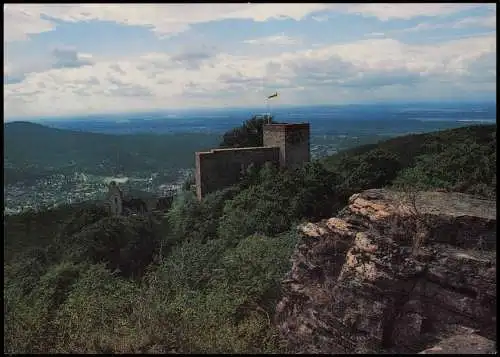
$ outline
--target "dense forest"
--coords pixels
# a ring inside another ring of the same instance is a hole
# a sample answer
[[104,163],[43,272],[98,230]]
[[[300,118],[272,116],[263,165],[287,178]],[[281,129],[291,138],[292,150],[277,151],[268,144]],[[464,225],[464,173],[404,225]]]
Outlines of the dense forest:
[[[496,199],[496,125],[473,126],[433,133],[400,137],[377,144],[360,147],[308,164],[291,172],[267,165],[259,171],[250,169],[241,184],[209,195],[200,203],[188,188],[175,199],[170,209],[163,215],[139,217],[108,217],[103,207],[92,203],[61,207],[49,211],[31,212],[5,218],[4,252],[4,352],[46,353],[69,352],[171,352],[250,353],[287,352],[272,322],[282,279],[289,268],[289,259],[297,241],[296,224],[306,220],[316,220],[333,215],[346,204],[350,194],[369,188],[392,187],[403,189],[439,189],[469,193],[485,198]],[[224,136],[221,147],[258,143],[258,136],[248,137],[261,130],[262,122],[255,118]]]
[[127,173],[170,170],[175,171],[181,168],[188,168],[194,165],[194,157],[193,152],[208,149],[216,145],[220,137],[215,134],[192,133],[152,135],[142,134],[110,135],[57,129],[29,122],[13,122],[4,125],[4,158],[5,164],[4,179],[7,184],[19,181],[32,181],[56,173],[72,173],[77,171],[100,175],[111,175],[123,172]]

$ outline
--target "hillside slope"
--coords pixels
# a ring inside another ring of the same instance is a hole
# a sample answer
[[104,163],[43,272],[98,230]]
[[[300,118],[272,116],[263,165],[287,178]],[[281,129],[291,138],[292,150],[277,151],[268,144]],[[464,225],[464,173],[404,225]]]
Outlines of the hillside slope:
[[64,207],[52,211],[30,212],[5,218],[4,255],[5,335],[4,352],[97,352],[175,352],[250,353],[287,352],[287,347],[271,320],[281,296],[281,281],[290,267],[290,259],[301,236],[296,228],[298,224],[333,217],[346,206],[351,195],[369,189],[395,186],[410,193],[423,187],[473,193],[484,198],[496,196],[496,125],[460,129],[395,139],[328,158],[323,162],[313,162],[295,171],[279,170],[269,165],[258,171],[251,170],[240,184],[208,196],[200,203],[189,190],[177,197],[167,214],[159,217],[109,217],[100,206]]
[[99,174],[108,175],[114,172],[137,172],[150,170],[189,168],[194,165],[194,157],[193,152],[210,148],[216,145],[220,139],[218,135],[197,133],[152,135],[145,134],[113,135],[82,132],[58,129],[28,122],[12,122],[4,125],[4,158],[6,169],[5,176],[6,182],[14,182],[21,179],[57,173],[72,172],[76,170]]
[[381,187],[392,181],[399,186],[406,184],[421,189],[442,189],[450,191],[469,193],[491,198],[496,197],[496,124],[471,126],[425,134],[402,136],[375,144],[358,147],[327,158],[322,161],[326,168],[340,175],[347,181],[346,185],[355,192],[371,187],[366,185],[367,179],[378,177],[378,182],[371,182],[374,187]]

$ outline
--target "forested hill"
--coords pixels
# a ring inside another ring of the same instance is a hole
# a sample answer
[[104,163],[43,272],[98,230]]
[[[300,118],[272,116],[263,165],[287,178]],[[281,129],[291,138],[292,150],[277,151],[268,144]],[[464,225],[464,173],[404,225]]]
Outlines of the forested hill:
[[[366,167],[360,164],[368,165],[377,172],[385,165],[384,171],[387,175],[385,183],[392,182],[399,185],[405,184],[422,189],[431,189],[436,188],[459,192],[475,194],[493,199],[496,197],[496,124],[471,126],[424,134],[402,136],[378,143],[359,147],[326,158],[322,161],[326,167],[339,173],[350,182],[359,181],[358,185],[351,185],[351,189],[365,187],[362,182]],[[368,182],[378,187],[378,183],[368,180]],[[353,178],[358,175],[358,179]]]
[[194,151],[204,150],[215,146],[220,139],[219,135],[198,133],[183,133],[154,135],[146,134],[113,135],[74,131],[53,128],[30,122],[14,122],[4,124],[4,158],[6,169],[4,175],[7,183],[13,182],[27,178],[54,173],[74,172],[75,169],[89,173],[108,175],[115,171],[134,172],[160,170],[164,168],[172,169],[189,168],[194,165]]
[[[471,193],[483,198],[496,198],[496,125],[485,125],[396,138],[378,144],[358,148],[311,163],[295,171],[279,170],[268,165],[258,172],[251,170],[239,185],[209,195],[201,202],[197,201],[193,192],[185,191],[177,198],[166,214],[158,217],[108,217],[105,210],[95,205],[62,208],[5,217],[4,261],[4,352],[84,353],[115,352],[258,353],[287,352],[271,322],[280,293],[280,282],[289,268],[290,257],[297,241],[296,225],[306,220],[313,221],[332,216],[346,205],[349,195],[366,189],[394,186],[405,190],[436,189]],[[238,145],[233,135],[228,135],[232,143],[221,142],[221,146]],[[244,143],[248,130],[237,130]]]

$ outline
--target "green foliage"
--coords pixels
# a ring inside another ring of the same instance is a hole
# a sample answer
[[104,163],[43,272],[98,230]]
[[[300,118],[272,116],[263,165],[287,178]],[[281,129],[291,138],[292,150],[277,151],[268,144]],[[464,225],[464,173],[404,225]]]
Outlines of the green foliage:
[[411,186],[421,189],[433,189],[437,188],[479,195],[493,199],[496,195],[496,132],[492,131],[489,135],[479,135],[466,137],[459,141],[448,142],[446,146],[435,137],[435,141],[428,142],[425,147],[427,153],[417,156],[415,165],[402,170],[394,182],[396,187]]
[[95,352],[109,352],[115,350],[120,351],[120,344],[127,344],[123,339],[123,333],[127,333],[130,326],[130,316],[133,310],[134,303],[138,294],[138,288],[136,284],[117,278],[102,265],[93,265],[83,272],[81,277],[76,283],[60,308],[54,322],[58,327],[58,334],[57,338],[60,344],[57,348],[58,352],[69,352],[78,353],[90,351]]
[[[442,188],[490,197],[496,196],[496,126],[478,126],[423,135],[413,135],[351,150],[318,162],[312,162],[292,172],[267,165],[260,170],[251,167],[238,185],[210,194],[199,203],[192,191],[186,190],[175,199],[166,215],[152,217],[108,217],[102,207],[90,205],[83,207],[69,206],[43,212],[32,212],[5,218],[5,234],[4,296],[5,302],[5,352],[86,353],[154,352],[215,353],[268,353],[285,352],[278,334],[271,322],[280,293],[280,282],[289,268],[289,258],[297,242],[296,223],[307,220],[314,221],[334,215],[344,205],[351,194],[365,189],[388,186],[417,189]],[[254,140],[247,124],[242,137],[230,145],[247,145]]]
[[161,315],[177,321],[176,325],[182,328],[182,338],[177,340],[177,348],[189,353],[210,351],[216,353],[277,352],[280,348],[276,332],[270,323],[279,293],[279,282],[289,267],[289,257],[297,241],[297,234],[287,233],[276,237],[250,236],[242,240],[235,246],[228,249],[220,238],[203,243],[196,241],[184,242],[174,249],[169,257],[146,277],[150,289],[154,291],[154,296],[163,298],[163,302],[151,303],[155,306],[163,305]]
[[232,200],[227,202],[224,209],[224,214],[220,221],[219,236],[229,242],[236,242],[249,235],[256,233],[272,236],[288,230],[295,223],[305,219],[315,220],[326,217],[332,214],[345,203],[343,193],[337,185],[339,178],[334,174],[326,170],[321,164],[313,162],[304,166],[300,169],[294,171],[280,170],[271,165],[266,165],[258,175],[251,174],[242,185],[242,190]]
[[65,300],[67,295],[78,278],[80,273],[80,267],[68,262],[53,265],[38,281],[29,293],[21,294],[13,280],[10,280],[4,289],[5,307],[6,346],[8,351],[37,353],[44,352],[52,348],[57,328],[54,324],[54,318],[58,311],[60,306]]
[[61,244],[63,248],[67,253],[67,258],[73,261],[81,262],[88,261],[94,263],[102,263],[106,262],[109,269],[113,270],[117,269],[123,276],[140,276],[148,264],[152,261],[154,252],[156,248],[156,243],[150,220],[140,217],[110,217],[84,227],[79,233],[69,236]]
[[316,220],[330,216],[344,205],[347,199],[342,186],[342,179],[338,174],[328,171],[323,165],[318,162],[312,162],[307,165],[304,165],[300,170],[296,172],[296,179],[294,183],[296,188],[296,192],[292,199],[291,204],[292,209],[295,213],[296,219],[303,218],[310,220]]
[[210,286],[216,289],[224,288],[229,299],[237,297],[240,302],[233,307],[237,308],[248,307],[262,304],[271,315],[274,307],[266,304],[270,298],[276,298],[280,289],[279,280],[285,275],[290,265],[282,263],[288,260],[297,241],[297,237],[290,233],[286,233],[278,236],[272,237],[257,235],[251,235],[242,240],[233,248],[226,250],[221,262],[221,267],[217,274],[211,279]]
[[167,214],[167,218],[170,224],[171,236],[184,238],[195,234],[193,229],[196,225],[197,220],[201,211],[200,205],[194,193],[187,191],[183,192],[175,198],[171,208]]
[[185,192],[177,198],[167,215],[171,229],[171,237],[181,237],[185,240],[195,239],[205,241],[216,236],[218,221],[223,212],[226,201],[231,199],[237,192],[237,188],[232,187],[207,195],[201,203],[192,192]]
[[351,157],[345,158],[340,162],[339,167],[344,179],[344,188],[352,192],[356,192],[371,187],[383,187],[390,183],[397,175],[401,167],[400,159],[397,154],[389,152],[385,150],[376,148],[365,153]]
[[50,259],[47,248],[33,247],[20,254],[19,254],[16,260],[4,267],[4,272],[5,286],[15,290],[17,295],[17,293],[22,295],[30,293],[35,287],[41,277],[55,261]]
[[194,174],[190,174],[185,180],[182,185],[182,191],[192,191],[192,187],[196,184],[196,182]]
[[279,196],[280,191],[271,192],[267,191],[261,186],[252,186],[242,192],[231,201],[226,204],[219,228],[219,236],[230,243],[230,245],[236,244],[239,240],[255,232],[272,235],[287,230],[291,223],[291,214],[287,210],[289,205],[285,198],[276,200]]
[[475,194],[492,199],[496,196],[496,125],[477,125],[428,134],[412,135],[391,139],[376,145],[369,145],[353,149],[322,160],[328,170],[338,173],[345,179],[345,190],[352,193],[368,188],[382,187],[393,184],[397,187],[408,186],[424,189],[445,189],[453,191]]
[[35,211],[31,210],[17,215],[7,216],[5,219],[4,258],[8,261],[17,255],[25,252],[34,247],[46,247],[53,243],[55,238],[63,234],[66,230],[69,235],[72,232],[78,232],[80,228],[89,223],[94,222],[107,215],[103,208],[91,203],[82,203],[84,204],[64,205],[49,210],[39,211]]
[[150,171],[173,171],[183,168],[187,168],[194,165],[194,157],[193,152],[205,150],[216,145],[220,137],[215,134],[193,133],[186,133],[155,135],[140,134],[120,135],[111,135],[64,130],[47,127],[38,124],[23,122],[7,123],[4,127],[4,159],[10,167],[4,173],[5,182],[12,183],[19,181],[32,181],[53,174],[63,174],[72,175],[76,169],[90,174],[111,175],[116,172],[127,173]]
[[61,230],[61,234],[63,237],[70,236],[81,231],[85,226],[95,223],[104,218],[108,216],[106,209],[102,206],[94,206],[81,208],[75,211],[70,220],[64,226]]
[[263,125],[266,123],[276,123],[270,118],[255,116],[245,122],[244,122],[242,126],[233,129],[225,133],[219,147],[224,148],[247,147],[258,147],[263,146]]

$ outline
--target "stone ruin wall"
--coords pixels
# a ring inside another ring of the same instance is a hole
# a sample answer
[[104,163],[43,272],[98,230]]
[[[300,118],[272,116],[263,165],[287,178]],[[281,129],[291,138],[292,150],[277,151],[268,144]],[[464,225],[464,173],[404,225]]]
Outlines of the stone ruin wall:
[[301,123],[299,124],[268,124],[264,126],[263,135],[263,140],[264,146],[275,146],[280,147],[280,166],[292,169],[302,166],[303,162],[310,162],[310,144],[309,135],[310,127],[309,123]]
[[123,195],[121,191],[115,182],[113,182],[109,185],[108,198],[107,197],[108,204],[108,208],[110,212],[110,214],[114,216],[118,216],[122,215],[123,211]]
[[265,162],[270,162],[281,167],[294,168],[300,167],[304,162],[308,162],[310,158],[309,123],[300,124],[265,124],[263,130],[263,147],[216,149],[206,152],[196,152],[196,185],[197,195],[200,200],[207,194],[235,184],[240,180],[246,168],[252,163],[257,167],[261,167]]
[[209,152],[196,152],[196,183],[197,195],[199,200],[207,194],[232,185],[236,183],[241,179],[242,175],[248,166],[253,163],[255,167],[260,167],[268,162],[279,164],[279,159],[280,151],[278,147],[256,147],[252,148],[244,148],[216,149]]

